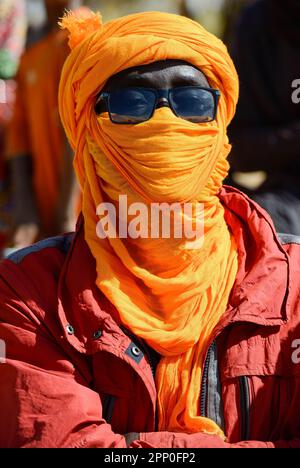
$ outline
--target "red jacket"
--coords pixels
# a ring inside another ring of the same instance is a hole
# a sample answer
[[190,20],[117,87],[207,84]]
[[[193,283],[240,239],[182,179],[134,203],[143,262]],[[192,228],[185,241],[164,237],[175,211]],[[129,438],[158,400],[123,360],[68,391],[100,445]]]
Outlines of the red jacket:
[[112,309],[95,285],[95,262],[85,243],[81,221],[75,234],[48,239],[14,254],[0,264],[0,337],[6,345],[6,362],[0,365],[0,447],[126,447],[125,434],[134,432],[132,447],[300,447],[300,239],[289,235],[282,236],[283,246],[276,235],[272,224],[265,212],[237,190],[223,187],[219,196],[226,209],[226,220],[236,238],[239,250],[239,270],[226,312],[217,327],[205,361],[198,412],[215,420],[224,430],[227,437],[226,443],[214,435],[156,432],[156,391],[153,372],[159,357],[142,342],[114,321],[111,314]]

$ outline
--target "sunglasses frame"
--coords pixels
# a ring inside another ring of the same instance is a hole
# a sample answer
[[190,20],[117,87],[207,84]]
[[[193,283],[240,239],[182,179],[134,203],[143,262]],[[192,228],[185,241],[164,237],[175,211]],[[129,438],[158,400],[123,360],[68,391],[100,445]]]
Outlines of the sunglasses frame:
[[[149,120],[153,117],[155,110],[160,107],[169,107],[176,116],[185,120],[195,123],[206,123],[214,121],[216,118],[218,107],[219,100],[222,93],[217,89],[205,87],[197,86],[180,86],[182,87],[168,88],[160,88],[160,89],[141,87],[130,87],[122,88],[117,91],[123,90],[132,89],[151,92],[155,95],[155,102],[150,116],[146,119],[136,123],[132,122],[118,122],[114,120],[112,114],[110,106],[110,96],[113,92],[101,92],[96,102],[95,107],[95,112],[99,115],[102,113],[107,111],[112,122],[119,125],[137,125],[141,123],[145,122]],[[170,93],[175,90],[184,89],[199,89],[204,90],[209,92],[213,95],[214,103],[214,113],[213,118],[204,122],[194,122],[181,116],[177,114],[172,105],[172,100],[170,100]],[[102,108],[99,112],[97,108],[98,107]]]

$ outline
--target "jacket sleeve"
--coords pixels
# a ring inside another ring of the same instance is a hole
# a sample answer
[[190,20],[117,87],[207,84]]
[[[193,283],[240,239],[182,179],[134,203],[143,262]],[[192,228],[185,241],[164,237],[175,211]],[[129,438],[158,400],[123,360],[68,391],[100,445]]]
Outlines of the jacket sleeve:
[[84,447],[88,448],[99,447],[126,447],[126,441],[123,435],[113,433],[111,426],[103,420],[101,401],[98,393],[92,390],[79,368],[75,367],[51,332],[39,320],[30,307],[25,304],[5,281],[0,278],[0,341],[2,353],[0,361],[0,448],[43,448]]

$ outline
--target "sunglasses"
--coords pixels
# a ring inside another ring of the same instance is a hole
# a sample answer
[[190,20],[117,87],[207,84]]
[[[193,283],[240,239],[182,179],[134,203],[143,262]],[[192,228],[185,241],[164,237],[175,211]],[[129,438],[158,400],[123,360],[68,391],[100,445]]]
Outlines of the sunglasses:
[[167,89],[158,89],[134,87],[124,88],[109,92],[104,92],[100,93],[95,106],[95,112],[99,115],[104,112],[108,111],[110,119],[113,123],[122,124],[136,124],[150,120],[154,113],[156,108],[163,107],[170,107],[173,112],[176,116],[195,123],[205,123],[215,120],[220,96],[220,91],[215,89],[196,86],[186,86]]

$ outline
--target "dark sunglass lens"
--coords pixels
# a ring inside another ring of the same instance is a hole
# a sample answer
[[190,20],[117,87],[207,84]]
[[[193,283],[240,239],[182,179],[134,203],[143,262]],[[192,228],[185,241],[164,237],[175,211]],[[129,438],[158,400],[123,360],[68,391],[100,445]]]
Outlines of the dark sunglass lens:
[[149,90],[141,90],[134,88],[128,88],[124,89],[120,89],[109,94],[109,111],[113,122],[118,123],[136,123],[148,120],[151,116],[154,107],[155,99],[155,94]]
[[173,109],[177,116],[196,123],[202,123],[212,121],[215,115],[215,102],[213,93],[211,91],[199,88],[174,88],[170,94],[170,98]]

